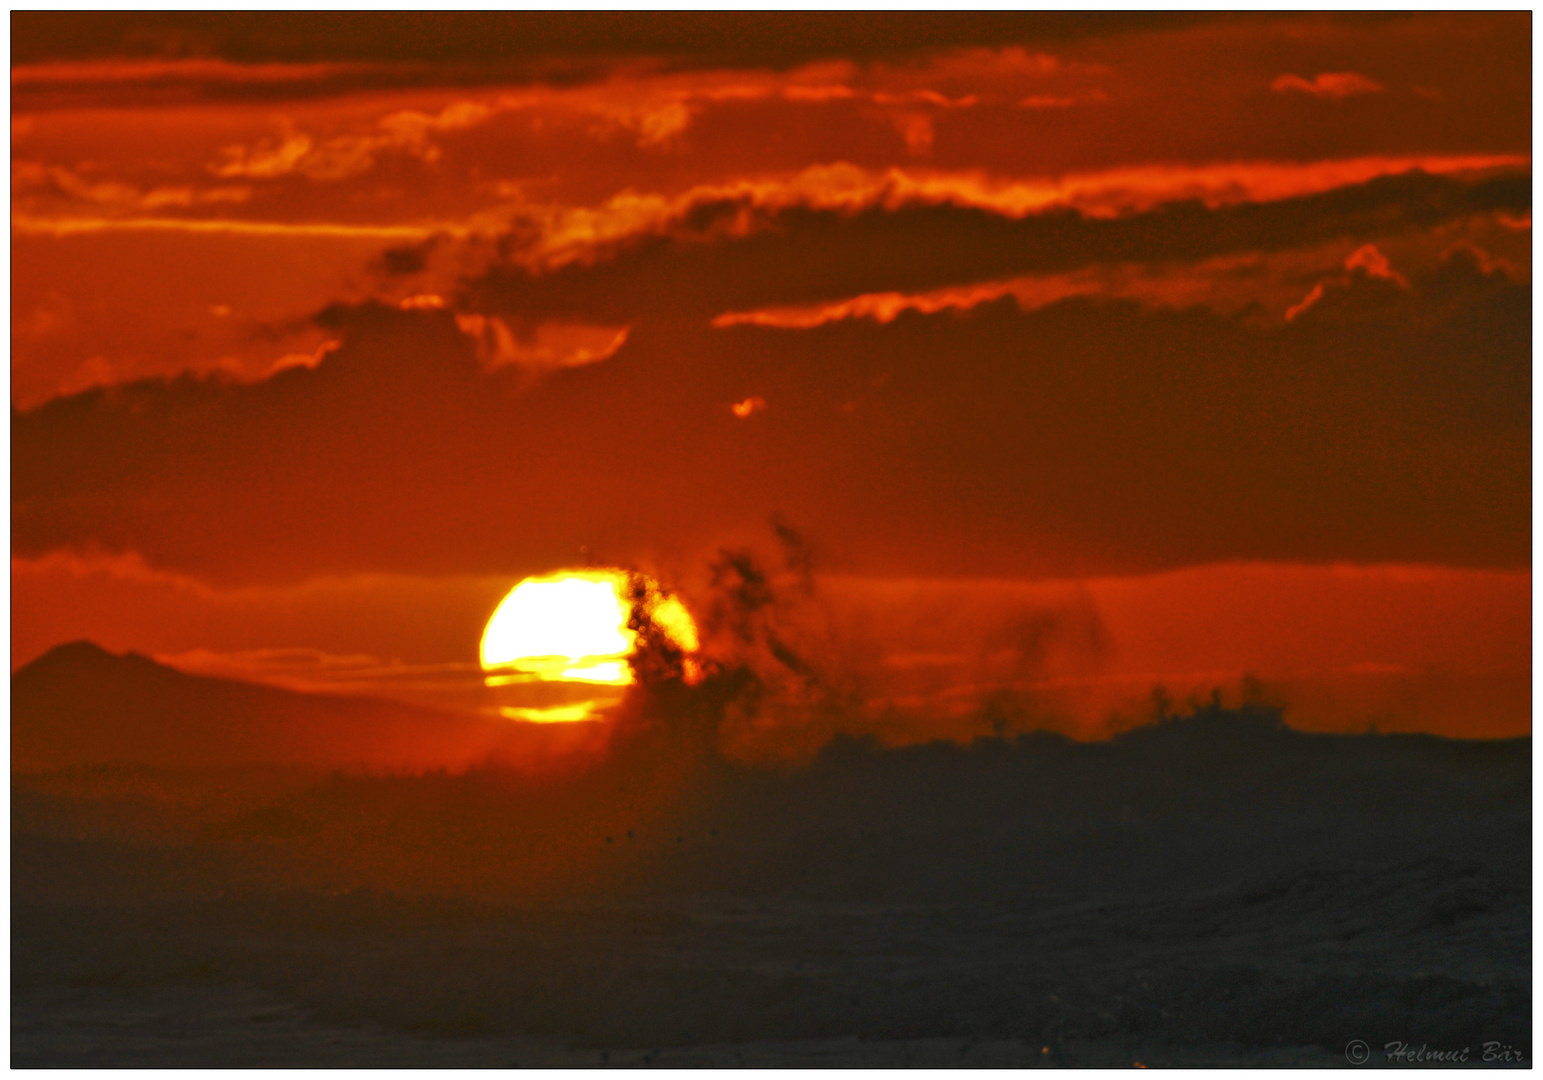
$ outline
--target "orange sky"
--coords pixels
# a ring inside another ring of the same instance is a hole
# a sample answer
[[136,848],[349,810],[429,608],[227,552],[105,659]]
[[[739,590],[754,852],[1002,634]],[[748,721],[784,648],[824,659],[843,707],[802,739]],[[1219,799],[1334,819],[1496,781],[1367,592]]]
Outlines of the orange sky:
[[1499,735],[1530,731],[1530,15],[1273,16],[265,15],[40,13],[12,18],[12,666],[79,636],[202,672],[468,704],[482,619],[520,576],[593,560],[642,566],[689,589],[721,545],[769,542],[772,516],[795,524],[817,553],[818,613],[789,613],[878,714],[927,716],[914,730],[942,733],[1005,688],[1066,729],[1093,734],[1165,685],[1178,697],[1259,678],[1300,726]]

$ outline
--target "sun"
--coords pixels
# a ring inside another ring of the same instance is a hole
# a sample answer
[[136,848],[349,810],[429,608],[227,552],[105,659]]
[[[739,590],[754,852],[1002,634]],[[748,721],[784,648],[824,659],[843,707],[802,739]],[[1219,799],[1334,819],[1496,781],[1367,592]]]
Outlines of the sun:
[[[634,605],[642,606],[649,622],[685,654],[698,650],[698,633],[689,613],[678,598],[663,593],[654,581],[619,570],[582,570],[529,578],[519,583],[503,599],[487,623],[480,645],[480,661],[488,687],[535,682],[560,682],[617,687],[629,685],[635,680],[629,659],[638,645],[638,632],[631,627]],[[556,719],[583,719],[571,709]]]
[[618,685],[630,684],[632,678],[625,659],[635,645],[636,633],[628,628],[629,612],[613,574],[568,574],[523,580],[506,596],[487,623],[479,650],[483,670],[496,673],[488,681],[516,681],[519,676]]

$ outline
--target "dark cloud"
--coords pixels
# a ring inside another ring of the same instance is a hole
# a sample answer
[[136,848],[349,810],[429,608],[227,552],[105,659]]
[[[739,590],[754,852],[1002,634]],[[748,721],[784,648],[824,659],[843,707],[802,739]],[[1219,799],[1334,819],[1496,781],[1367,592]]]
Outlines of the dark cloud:
[[438,242],[435,237],[419,244],[388,248],[382,252],[376,264],[378,271],[388,277],[407,277],[419,274],[427,268],[429,257]]
[[[838,299],[876,291],[912,292],[1027,274],[1067,271],[1101,263],[1191,261],[1219,255],[1280,251],[1358,235],[1401,235],[1481,212],[1531,208],[1530,175],[1506,175],[1477,180],[1438,177],[1416,171],[1309,196],[1211,209],[1197,202],[1171,202],[1150,212],[1109,219],[1063,210],[1013,219],[982,209],[949,205],[867,210],[856,214],[797,207],[776,212],[756,209],[747,199],[706,202],[687,207],[663,235],[640,236],[596,261],[538,274],[511,263],[465,285],[463,303],[472,309],[530,317],[576,317],[618,322],[665,313],[709,318],[727,310]],[[748,214],[753,224],[747,236],[730,236],[727,226]]]
[[349,60],[447,65],[464,64],[504,65],[538,58],[663,56],[698,65],[786,66],[832,56],[862,58],[901,55],[925,49],[1058,41],[1102,34],[1179,27],[1214,20],[1214,16],[1178,13],[972,12],[580,12],[143,12],[15,12],[12,21],[12,63],[117,56],[212,56],[243,63],[321,60]]
[[[931,51],[1024,44],[1048,48],[1068,41],[1132,32],[1175,29],[1217,21],[1218,16],[1191,13],[957,12],[629,12],[625,11],[419,12],[105,12],[34,11],[13,13],[11,38],[13,65],[123,60],[174,65],[107,72],[100,67],[18,80],[16,106],[26,112],[86,105],[173,104],[196,101],[289,101],[414,86],[473,86],[506,83],[582,84],[604,78],[620,64],[645,64],[653,69],[788,68],[824,59],[893,60]],[[213,61],[221,67],[189,67],[193,60]],[[1261,21],[1245,14],[1228,21]]]
[[[1527,566],[1530,558],[1530,292],[1463,249],[1407,289],[1357,270],[1296,322],[1266,330],[1200,310],[1144,310],[1135,304],[1078,299],[1026,313],[1007,300],[961,315],[903,315],[888,326],[853,320],[802,333],[748,328],[721,331],[659,317],[642,319],[612,359],[530,382],[514,373],[485,374],[450,313],[336,307],[323,318],[345,341],[313,370],[296,367],[253,386],[189,377],[95,390],[13,415],[13,537],[17,555],[76,545],[141,551],[150,562],[221,579],[288,579],[339,571],[524,572],[579,561],[581,544],[605,560],[701,554],[737,528],[760,528],[776,510],[819,544],[833,570],[980,575],[1135,570],[1227,559],[1340,560]],[[728,407],[753,394],[766,409],[740,419]]]
[[[1304,353],[1345,354],[1339,381],[1362,401],[1383,393],[1425,400],[1424,411],[1404,424],[1408,439],[1418,439],[1439,428],[1463,433],[1475,448],[1493,440],[1529,440],[1531,416],[1531,288],[1514,282],[1473,247],[1458,245],[1432,270],[1409,285],[1353,270],[1343,281],[1326,283],[1323,297],[1297,319],[1290,335],[1299,339]],[[1385,327],[1400,324],[1407,327],[1395,356],[1359,355],[1336,342],[1376,341]],[[1428,466],[1441,467],[1433,457]]]

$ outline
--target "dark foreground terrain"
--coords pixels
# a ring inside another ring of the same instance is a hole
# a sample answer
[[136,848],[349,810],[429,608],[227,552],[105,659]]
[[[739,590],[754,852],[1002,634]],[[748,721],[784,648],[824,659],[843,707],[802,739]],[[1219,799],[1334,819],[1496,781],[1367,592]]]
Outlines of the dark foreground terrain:
[[542,782],[499,771],[391,779],[267,772],[76,768],[13,777],[12,1062],[13,1066],[508,1065],[917,1066],[1343,1064],[1353,1039],[1386,1065],[1385,1043],[1515,1057],[1532,1064],[1530,740],[1470,744],[1419,736],[1314,736],[1285,729],[1272,711],[1212,709],[1089,745],[1044,735],[894,750],[838,739],[810,767],[778,771],[733,765],[684,741],[643,743],[580,775]]

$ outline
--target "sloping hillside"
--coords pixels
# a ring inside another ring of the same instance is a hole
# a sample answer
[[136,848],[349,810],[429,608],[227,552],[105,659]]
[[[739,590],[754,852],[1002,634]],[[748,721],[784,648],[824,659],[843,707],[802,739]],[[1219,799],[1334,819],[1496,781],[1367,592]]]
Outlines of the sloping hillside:
[[16,672],[12,679],[12,769],[30,771],[110,764],[174,768],[274,765],[401,771],[457,770],[492,759],[510,764],[554,742],[554,736],[489,716],[444,712],[376,699],[301,693],[237,681],[185,674],[134,653],[114,655],[87,641],[60,645]]

